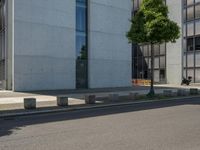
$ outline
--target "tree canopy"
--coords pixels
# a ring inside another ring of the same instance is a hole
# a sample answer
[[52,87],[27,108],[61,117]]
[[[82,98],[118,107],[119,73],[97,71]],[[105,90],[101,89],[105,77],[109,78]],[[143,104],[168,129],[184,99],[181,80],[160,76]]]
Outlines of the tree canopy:
[[143,0],[143,1],[140,8],[133,18],[131,20],[132,25],[128,33],[127,32],[127,37],[129,40],[129,42],[138,43],[151,43],[153,44],[167,42],[176,42],[176,41],[180,36],[180,29],[178,25],[173,21],[169,19],[168,14],[169,13],[168,8],[163,1],[164,0]]

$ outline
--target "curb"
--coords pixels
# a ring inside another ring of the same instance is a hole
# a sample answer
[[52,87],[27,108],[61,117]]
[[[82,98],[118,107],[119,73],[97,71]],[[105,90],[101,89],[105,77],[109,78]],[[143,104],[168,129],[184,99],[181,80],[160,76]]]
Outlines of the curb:
[[176,100],[180,100],[192,98],[199,98],[200,96],[200,95],[196,96],[192,96],[182,97],[166,99],[158,100],[147,100],[132,102],[123,102],[108,104],[101,104],[93,106],[94,105],[81,107],[67,108],[61,108],[49,110],[43,110],[28,112],[13,113],[9,113],[1,115],[0,114],[0,119],[12,118],[17,117],[27,116],[36,115],[48,114],[53,113],[67,112],[74,111],[86,110],[93,109],[98,109],[112,107],[124,106],[138,104],[143,104],[141,103],[147,104],[157,102],[170,102]]

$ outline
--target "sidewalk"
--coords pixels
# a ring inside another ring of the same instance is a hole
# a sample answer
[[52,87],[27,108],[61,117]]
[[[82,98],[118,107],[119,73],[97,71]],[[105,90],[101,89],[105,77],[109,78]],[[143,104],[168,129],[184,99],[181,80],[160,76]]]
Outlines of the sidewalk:
[[[84,100],[84,96],[90,94],[95,94],[97,98],[98,97],[106,97],[110,94],[116,93],[120,96],[130,95],[128,94],[133,93],[137,93],[141,95],[146,94],[150,91],[148,86],[141,87],[143,86],[135,86],[137,87],[127,88],[121,88],[103,89],[83,90],[78,90],[58,91],[44,91],[28,93],[23,93],[8,91],[0,91],[0,115],[7,113],[23,112],[27,112],[27,111],[23,109],[23,99],[26,98],[36,98],[37,100],[37,111],[46,110],[50,111],[53,109],[60,109],[60,108],[56,106],[56,96],[61,95],[68,97],[69,97],[69,103],[70,107],[83,107],[87,106]],[[163,93],[163,90],[170,89],[174,92],[178,90],[176,89],[182,88],[186,89],[191,88],[195,88],[190,86],[188,87],[182,86],[184,87],[169,85],[156,85],[155,88],[155,92],[158,94]],[[100,104],[104,104],[104,102],[102,101],[97,101],[97,105]]]

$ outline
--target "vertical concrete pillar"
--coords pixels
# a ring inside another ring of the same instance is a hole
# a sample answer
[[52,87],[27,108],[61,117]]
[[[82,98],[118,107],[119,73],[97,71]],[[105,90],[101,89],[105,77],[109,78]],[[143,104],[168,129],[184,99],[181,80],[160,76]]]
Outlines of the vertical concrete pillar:
[[6,64],[6,88],[7,90],[11,90],[13,89],[12,85],[13,87],[12,81],[13,83],[13,62],[14,56],[13,58],[14,48],[14,0],[7,0],[7,20],[6,37],[6,49],[7,53]]
[[[183,53],[182,46],[182,33],[181,36],[176,42],[177,43],[168,43],[167,46],[166,64],[167,66],[167,83],[172,84],[180,84],[182,79],[182,58]],[[169,8],[169,16],[173,21],[177,22],[180,27],[182,32],[182,0],[167,0],[167,4]]]

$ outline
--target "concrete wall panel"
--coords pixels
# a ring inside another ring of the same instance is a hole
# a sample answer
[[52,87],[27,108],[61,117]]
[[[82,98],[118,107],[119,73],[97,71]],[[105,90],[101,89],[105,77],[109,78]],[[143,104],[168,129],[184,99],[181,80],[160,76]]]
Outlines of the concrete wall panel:
[[75,7],[75,0],[57,0],[59,1],[51,0],[15,0],[14,9],[15,9],[14,42],[14,90],[19,91],[42,90],[69,89],[75,89]]
[[131,45],[128,44],[128,40],[126,38],[126,33],[129,29],[130,25],[129,19],[131,18],[132,0],[100,0],[102,1],[96,0],[90,0],[90,4],[89,23],[90,27],[89,32],[89,84],[90,88],[115,87],[131,86]]
[[[176,43],[168,43],[167,46],[167,83],[172,84],[180,84],[182,79],[182,37],[179,39],[178,39]],[[178,23],[178,24],[182,29],[182,0],[177,0],[173,1],[171,0],[167,0],[167,4],[169,8],[169,17],[173,20]]]

